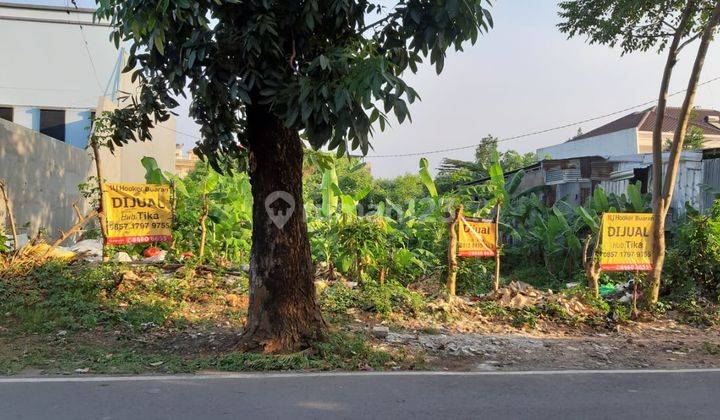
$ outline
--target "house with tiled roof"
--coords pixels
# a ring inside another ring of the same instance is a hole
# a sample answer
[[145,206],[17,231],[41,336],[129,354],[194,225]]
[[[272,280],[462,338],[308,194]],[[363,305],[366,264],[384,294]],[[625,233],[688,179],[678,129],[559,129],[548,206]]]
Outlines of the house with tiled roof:
[[[652,153],[652,133],[657,117],[656,108],[652,107],[645,110],[629,114],[583,134],[577,136],[563,143],[538,149],[538,155],[542,157],[549,157],[553,159],[564,159],[585,156],[613,156]],[[705,141],[704,148],[715,148],[720,147],[720,111],[698,108],[692,113],[691,126],[699,128],[703,132]],[[663,139],[671,139],[678,124],[678,116],[680,109],[675,107],[667,107],[662,123],[663,131]]]

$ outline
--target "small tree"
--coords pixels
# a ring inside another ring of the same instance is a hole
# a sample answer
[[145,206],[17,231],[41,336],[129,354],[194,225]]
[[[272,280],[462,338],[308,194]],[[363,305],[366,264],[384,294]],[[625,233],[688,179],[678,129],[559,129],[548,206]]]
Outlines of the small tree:
[[[443,68],[447,49],[461,50],[467,41],[473,42],[493,24],[485,0],[400,0],[392,9],[367,0],[214,0],[188,1],[98,0],[98,17],[111,20],[114,43],[131,42],[127,68],[141,87],[131,106],[115,112],[116,132],[114,140],[118,145],[134,139],[150,140],[150,127],[169,118],[168,110],[178,106],[174,98],[188,90],[192,96],[190,114],[201,126],[202,140],[196,150],[219,170],[224,156],[235,156],[246,159],[254,196],[252,249],[250,263],[250,298],[247,322],[242,340],[243,348],[283,352],[306,346],[323,335],[324,323],[316,300],[306,222],[303,216],[302,178],[303,146],[298,132],[302,132],[315,150],[325,146],[341,155],[356,149],[368,153],[373,124],[385,127],[391,111],[401,124],[409,117],[408,107],[419,95],[401,79],[406,70],[416,72],[423,59],[429,58],[439,74]],[[266,197],[281,190],[293,197],[296,210],[282,227],[275,225],[265,208]]]
[[[648,297],[649,303],[656,303],[659,297],[660,283],[665,253],[665,220],[670,207],[681,153],[700,75],[708,48],[720,22],[720,0],[656,0],[652,1],[638,0],[571,0],[560,3],[562,23],[558,27],[570,36],[586,35],[590,43],[598,43],[612,46],[619,45],[624,53],[648,50],[655,47],[658,51],[667,50],[667,58],[662,77],[653,133],[653,164],[652,183],[654,224],[653,233],[653,267]],[[679,122],[670,147],[670,156],[664,181],[662,153],[663,149],[662,126],[667,102],[669,85],[673,70],[681,50],[697,39],[701,39],[688,84],[685,98],[678,117]]]
[[499,157],[499,163],[504,172],[508,172],[523,168],[538,161],[535,153],[529,153],[521,154],[514,150],[509,150],[505,152],[497,152],[499,139],[493,135],[488,135],[483,138],[475,151],[475,160],[472,162],[454,159],[443,159],[437,179],[438,183],[442,184],[440,190],[445,191],[457,186],[462,183],[486,178],[490,176],[490,169],[493,163],[493,156],[497,153]]

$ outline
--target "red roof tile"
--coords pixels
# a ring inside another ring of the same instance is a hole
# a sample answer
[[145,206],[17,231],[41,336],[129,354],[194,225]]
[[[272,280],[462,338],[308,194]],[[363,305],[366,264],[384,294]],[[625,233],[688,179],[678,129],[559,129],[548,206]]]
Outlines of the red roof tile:
[[[655,106],[646,110],[637,112],[627,115],[595,129],[574,138],[568,141],[575,141],[632,128],[636,128],[640,131],[652,132],[656,118]],[[720,128],[709,124],[706,119],[707,116],[716,116],[720,117],[720,111],[704,109],[694,109],[690,125],[701,128],[705,134],[712,135],[720,135]],[[667,107],[665,113],[662,126],[662,132],[673,132],[678,124],[678,115],[681,109],[677,107]]]

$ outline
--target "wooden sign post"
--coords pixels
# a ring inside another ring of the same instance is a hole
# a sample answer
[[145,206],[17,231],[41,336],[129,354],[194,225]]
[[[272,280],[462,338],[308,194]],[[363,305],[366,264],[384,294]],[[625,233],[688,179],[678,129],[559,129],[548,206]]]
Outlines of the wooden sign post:
[[458,265],[457,264],[457,237],[456,228],[462,216],[463,210],[463,205],[461,204],[453,218],[449,226],[449,236],[448,261],[448,276],[446,285],[450,296],[456,296],[456,281]]
[[500,257],[498,248],[500,207],[497,207],[495,221],[482,219],[466,218],[463,214],[463,207],[461,205],[450,226],[450,240],[448,254],[448,274],[447,287],[451,295],[455,296],[457,269],[457,257],[483,258],[494,257],[495,261],[495,275],[493,286],[495,293],[499,289],[500,267]]
[[500,220],[500,215],[501,207],[498,203],[496,207],[495,230],[496,245],[495,256],[495,276],[493,284],[493,290],[495,294],[499,291],[500,275],[500,257],[499,242],[500,234],[499,230]]
[[637,317],[637,284],[640,277],[640,272],[652,270],[652,252],[653,244],[652,237],[653,215],[649,213],[605,213],[602,220],[601,231],[602,238],[600,268],[605,271],[626,271],[635,272],[635,277],[633,281],[632,302],[632,314],[633,318]]

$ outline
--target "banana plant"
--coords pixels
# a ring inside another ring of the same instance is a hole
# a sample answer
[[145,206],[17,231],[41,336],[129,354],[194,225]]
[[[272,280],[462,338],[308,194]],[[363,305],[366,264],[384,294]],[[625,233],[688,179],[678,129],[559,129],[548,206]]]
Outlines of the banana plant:
[[428,191],[431,198],[436,199],[438,198],[438,194],[436,186],[431,174],[429,168],[428,160],[425,158],[421,158],[419,164],[419,172],[420,178],[422,182]]
[[321,213],[323,217],[328,218],[332,215],[337,208],[338,204],[338,197],[334,187],[338,187],[338,179],[334,161],[331,166],[323,170],[323,174],[321,187],[322,197],[322,202]]

